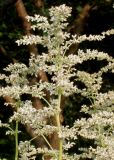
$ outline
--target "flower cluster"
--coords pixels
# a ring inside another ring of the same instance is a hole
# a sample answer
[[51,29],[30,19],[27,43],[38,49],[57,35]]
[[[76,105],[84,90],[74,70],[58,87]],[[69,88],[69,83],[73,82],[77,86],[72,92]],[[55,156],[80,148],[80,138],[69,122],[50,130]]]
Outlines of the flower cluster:
[[26,142],[20,142],[19,149],[20,156],[19,160],[35,160],[36,159],[36,155],[35,157],[36,153],[36,150],[34,146],[29,143],[31,142],[27,141],[24,141]]
[[21,123],[25,125],[27,124],[32,128],[34,129],[34,133],[37,135],[46,135],[44,134],[48,135],[52,133],[57,130],[57,128],[53,126],[47,124],[46,120],[48,119],[46,118],[50,118],[50,117],[55,115],[57,111],[56,111],[57,109],[51,106],[47,108],[48,107],[44,107],[43,109],[36,110],[38,109],[33,108],[32,103],[31,101],[25,101],[25,102],[21,104],[17,112],[14,112],[14,114],[10,119],[10,123],[13,120],[17,120],[21,122]]
[[[27,20],[33,22],[32,29],[35,30],[42,30],[44,34],[40,35],[35,35],[25,36],[21,39],[16,41],[17,45],[40,44],[47,47],[48,53],[42,53],[41,55],[31,56],[28,66],[19,63],[11,64],[3,70],[10,74],[7,76],[3,74],[0,75],[0,79],[6,81],[7,85],[4,87],[0,87],[0,96],[9,96],[15,99],[15,110],[14,115],[10,118],[9,122],[16,121],[16,123],[20,122],[25,125],[29,125],[33,130],[35,135],[43,137],[49,148],[36,148],[30,144],[30,141],[20,142],[19,148],[20,160],[34,160],[37,154],[42,154],[42,157],[50,155],[51,160],[61,160],[77,160],[89,158],[97,160],[113,159],[114,155],[113,151],[114,147],[113,141],[114,139],[113,132],[114,134],[114,91],[110,91],[102,94],[101,88],[103,83],[102,76],[103,74],[109,71],[114,72],[114,59],[106,53],[88,49],[86,51],[78,49],[77,55],[71,54],[67,56],[66,52],[73,43],[80,43],[84,41],[101,41],[107,36],[114,34],[114,29],[103,32],[99,35],[90,35],[88,36],[84,35],[80,36],[76,35],[70,36],[70,34],[65,31],[67,24],[66,22],[71,13],[71,8],[64,5],[57,7],[52,7],[49,11],[50,20],[47,18],[42,16],[36,15],[33,17],[28,15]],[[72,127],[67,126],[63,126],[60,124],[61,104],[61,97],[63,96],[67,97],[74,93],[78,93],[90,100],[91,104],[82,106],[81,112],[85,112],[88,114],[88,118],[81,118],[75,121]],[[88,60],[107,61],[106,67],[101,67],[98,72],[93,73],[89,73],[85,71],[81,71],[76,68],[76,66]],[[87,139],[94,140],[94,145],[87,148],[79,148],[80,154],[69,155],[67,151],[77,143],[79,137]],[[29,75],[38,78],[38,72],[41,70],[49,74],[51,78],[50,82],[37,81],[32,85],[29,81]],[[38,110],[34,108],[31,100],[22,101],[21,96],[25,94],[29,95],[32,97],[36,97],[40,99],[44,102],[44,107]],[[50,144],[47,137],[53,133],[57,133],[59,146],[58,150],[54,150]],[[50,99],[48,102],[45,98],[45,90],[49,91],[50,95]],[[53,116],[56,121],[56,125],[50,124],[48,120],[52,118]],[[79,88],[78,83],[79,81],[84,84],[84,88]],[[0,123],[0,127],[9,127],[9,125]],[[15,132],[16,138],[18,133],[16,124],[16,130]]]

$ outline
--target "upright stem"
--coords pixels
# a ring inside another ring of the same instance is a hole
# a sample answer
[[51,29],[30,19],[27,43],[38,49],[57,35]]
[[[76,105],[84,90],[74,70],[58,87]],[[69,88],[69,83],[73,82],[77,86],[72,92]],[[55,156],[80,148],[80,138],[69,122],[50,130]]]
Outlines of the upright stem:
[[[58,109],[58,113],[56,115],[56,120],[59,134],[60,132],[60,135],[62,131],[61,130],[60,115],[59,113],[60,109],[61,99],[61,94],[59,94],[58,101],[58,107],[57,105]],[[62,154],[63,150],[62,147],[63,143],[61,137],[59,139],[59,153],[58,160],[62,160]]]
[[16,121],[15,136],[15,160],[18,160],[18,121]]
[[[15,133],[15,160],[18,160],[18,154],[19,156],[18,149],[18,128],[19,124],[18,120],[16,120]],[[17,103],[17,112],[20,105],[20,100],[18,100]]]

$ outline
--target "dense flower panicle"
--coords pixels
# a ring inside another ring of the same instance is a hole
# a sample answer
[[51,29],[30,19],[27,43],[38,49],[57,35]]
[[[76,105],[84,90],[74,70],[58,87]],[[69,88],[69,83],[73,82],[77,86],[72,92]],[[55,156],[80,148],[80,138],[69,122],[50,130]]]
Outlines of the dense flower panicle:
[[8,96],[8,95],[15,99],[20,99],[20,96],[24,94],[29,94],[33,96],[33,97],[37,97],[42,98],[40,97],[45,96],[45,94],[43,90],[45,87],[44,85],[40,85],[40,87],[37,85],[30,86],[28,85],[22,85],[22,86],[20,84],[16,85],[3,87],[0,88],[0,96]]
[[[110,139],[111,137],[114,138],[113,134],[114,120],[114,114],[113,112],[109,112],[103,111],[104,112],[99,112],[95,114],[92,114],[92,117],[86,120],[85,118],[80,119],[82,120],[77,120],[74,125],[74,129],[76,127],[77,134],[88,139],[94,139],[97,146],[99,146],[105,149],[108,147],[111,147],[111,144],[106,142],[110,141],[111,143]],[[96,156],[97,158],[97,155]]]
[[28,21],[35,22],[37,23],[31,26],[31,27],[33,30],[38,29],[45,30],[45,33],[49,27],[49,24],[47,18],[39,15],[34,15],[34,17],[30,16],[28,16],[26,17]]
[[35,156],[37,152],[34,146],[29,143],[31,142],[27,141],[24,141],[26,142],[20,142],[19,146],[19,150],[20,156],[19,160],[35,160],[36,158],[36,156]]
[[21,85],[27,85],[29,83],[27,79],[28,69],[28,67],[24,64],[18,63],[14,63],[16,64],[10,64],[5,68],[4,69],[5,72],[8,72],[8,76],[5,75],[1,75],[1,79],[4,79],[5,80],[7,84],[15,85],[19,86],[19,85],[23,86]]
[[97,109],[101,110],[110,111],[114,111],[114,91],[110,91],[106,93],[100,93],[95,97],[96,99],[94,103],[94,105]]
[[21,104],[22,107],[19,108],[18,111],[14,113],[14,114],[10,119],[10,123],[13,120],[17,120],[21,122],[21,123],[27,125],[25,124],[29,124],[34,130],[35,134],[40,135],[44,134],[48,135],[52,133],[56,130],[57,130],[57,128],[53,126],[48,125],[46,124],[47,122],[46,123],[47,118],[51,118],[49,117],[54,116],[57,111],[57,109],[50,106],[51,107],[45,107],[42,109],[36,110],[38,109],[33,108],[32,103],[33,102],[27,101],[26,102]]
[[63,4],[64,5],[62,5],[58,7],[51,7],[50,11],[49,9],[50,13],[51,21],[56,23],[57,21],[62,22],[66,21],[67,19],[71,14],[71,8]]
[[80,58],[81,59],[84,61],[90,60],[94,59],[92,60],[97,59],[98,61],[107,60],[109,62],[110,62],[114,61],[114,59],[106,53],[102,52],[100,52],[97,50],[92,50],[88,49],[85,51],[79,49],[78,51],[78,55]]
[[86,73],[88,72],[81,71],[77,71],[77,77],[76,81],[80,81],[84,84],[85,88],[84,86],[80,91],[80,92],[83,96],[87,97],[91,98],[89,97],[95,98],[95,96],[99,93],[97,92],[101,89],[102,81],[102,77],[99,77],[96,73],[92,74]]
[[105,160],[109,159],[113,160],[114,154],[113,149],[114,151],[114,145],[112,142],[114,141],[114,139],[110,139],[109,137],[109,140],[110,144],[113,144],[110,148],[110,145],[106,147],[100,147],[98,146],[97,148],[93,148],[91,147],[90,146],[88,155],[92,155],[88,157],[92,157],[90,158],[95,157],[95,160]]
[[36,44],[42,44],[43,40],[42,41],[42,37],[34,35],[29,35],[31,36],[25,36],[21,39],[16,41],[16,42],[18,45],[19,46],[23,44],[23,45]]
[[13,64],[9,64],[4,70],[14,74],[18,74],[16,73],[20,74],[18,73],[22,74],[26,73],[28,69],[26,65],[21,63],[15,63]]
[[20,99],[20,96],[25,93],[28,93],[29,91],[29,87],[27,85],[23,87],[18,86],[16,85],[13,86],[9,87],[11,86],[1,87],[0,90],[0,96],[10,96],[12,98],[16,99]]
[[[0,74],[0,80],[5,80],[7,85],[4,87],[0,87],[0,96],[9,96],[15,99],[15,103],[13,105],[15,109],[14,115],[9,118],[9,124],[13,121],[20,122],[25,125],[29,125],[33,130],[36,136],[42,136],[48,145],[49,148],[36,148],[30,144],[30,141],[20,142],[19,146],[20,160],[35,160],[37,154],[50,155],[51,160],[58,160],[59,150],[54,150],[51,146],[46,138],[50,135],[56,132],[60,141],[62,140],[63,155],[62,156],[64,160],[76,160],[85,159],[106,160],[113,159],[114,155],[114,134],[114,90],[103,93],[101,90],[103,81],[102,74],[110,71],[114,74],[114,58],[103,52],[96,50],[82,50],[78,49],[77,55],[72,55],[74,54],[66,55],[67,51],[72,44],[78,44],[84,41],[101,41],[107,36],[114,34],[114,29],[109,30],[98,35],[88,35],[90,36],[82,35],[81,36],[75,35],[71,35],[65,31],[67,25],[66,21],[71,14],[71,8],[64,5],[53,7],[49,11],[49,19],[39,15],[31,16],[27,16],[27,20],[34,23],[31,28],[34,30],[38,29],[43,31],[41,35],[33,35],[25,36],[15,42],[19,45],[40,44],[47,48],[47,52],[36,56],[32,55],[29,60],[29,65],[17,63],[8,65],[4,70],[9,73],[8,77],[4,74]],[[75,121],[72,127],[66,126],[61,126],[58,121],[59,115],[61,112],[61,96],[67,97],[75,93],[80,94],[90,100],[90,104],[82,104],[80,112],[86,112],[88,118],[80,118]],[[100,68],[98,72],[90,73],[77,69],[77,65],[90,60],[101,61],[105,60],[107,63],[105,66]],[[78,141],[79,137],[89,140],[94,140],[94,145],[87,148],[78,148],[79,154],[70,155],[67,153]],[[21,98],[23,94],[33,97],[37,97],[43,101],[45,107],[38,110],[34,108],[32,102],[27,100],[22,102]],[[29,77],[39,78],[38,74],[41,70],[49,74],[50,76],[50,82],[38,81],[33,84],[30,84]],[[52,117],[56,117],[57,123],[58,126],[49,123]],[[45,100],[45,90],[50,92],[50,101]],[[7,124],[3,124],[0,120],[0,127],[11,127]],[[82,83],[84,87],[79,87],[78,82]],[[8,133],[14,133],[11,129]],[[75,78],[75,83],[71,80]]]

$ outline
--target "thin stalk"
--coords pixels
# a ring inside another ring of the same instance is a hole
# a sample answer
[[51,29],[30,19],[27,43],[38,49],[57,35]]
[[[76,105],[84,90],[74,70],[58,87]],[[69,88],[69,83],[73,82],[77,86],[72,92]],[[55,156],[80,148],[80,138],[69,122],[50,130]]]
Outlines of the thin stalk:
[[10,131],[14,132],[14,130],[10,127],[9,126],[7,127]]
[[48,106],[51,106],[49,102],[43,97],[40,98],[42,99],[46,102]]
[[42,134],[41,136],[43,137],[46,143],[47,143],[51,150],[53,150],[53,149],[46,137]]
[[[52,151],[53,149],[46,137],[42,134],[41,135],[50,148]],[[29,141],[30,142],[37,138],[39,135],[38,135],[34,137]]]
[[15,136],[15,160],[18,160],[18,121],[16,121]]
[[[53,149],[51,145],[45,136],[46,135],[41,134],[43,135],[41,135],[47,144],[50,148],[52,151]],[[38,136],[38,135],[34,137],[30,140],[30,142],[37,138]],[[57,157],[56,153],[55,156],[56,157]]]
[[[18,154],[19,156],[18,149],[18,130],[19,124],[18,120],[16,120],[15,133],[15,160],[18,160]],[[18,110],[18,109],[20,105],[21,101],[19,99],[17,102],[17,112]]]
[[[60,115],[59,114],[61,101],[61,94],[59,94],[58,101],[58,107],[57,105],[58,109],[58,113],[56,115],[56,119],[58,130],[59,133],[63,132],[61,130]],[[62,160],[62,154],[63,150],[62,145],[63,147],[63,142],[61,138],[59,138],[59,153],[58,160]]]

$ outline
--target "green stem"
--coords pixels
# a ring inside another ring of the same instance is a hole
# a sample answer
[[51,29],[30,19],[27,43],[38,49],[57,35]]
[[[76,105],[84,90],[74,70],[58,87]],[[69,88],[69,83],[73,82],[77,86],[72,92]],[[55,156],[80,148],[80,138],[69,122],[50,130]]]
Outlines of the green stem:
[[18,121],[16,121],[15,136],[15,160],[18,160]]
[[[59,94],[58,103],[58,107],[57,105],[58,109],[58,113],[56,115],[56,119],[58,130],[59,133],[63,132],[61,130],[60,115],[59,114],[60,110],[61,98],[61,94]],[[63,147],[63,142],[61,138],[59,138],[59,153],[58,160],[62,160],[62,154],[63,150],[62,145]]]
[[49,102],[43,97],[40,98],[42,99],[46,102],[48,106],[51,106]]
[[52,146],[51,146],[46,137],[42,134],[41,136],[43,137],[46,143],[47,143],[51,150],[53,150]]
[[[46,135],[41,134],[41,135],[50,148],[52,151],[53,149],[51,145],[45,136]],[[34,137],[30,140],[30,142],[37,138],[38,136],[38,135]],[[56,157],[57,157],[56,153],[55,156]],[[45,159],[43,158],[42,158],[43,160]]]

